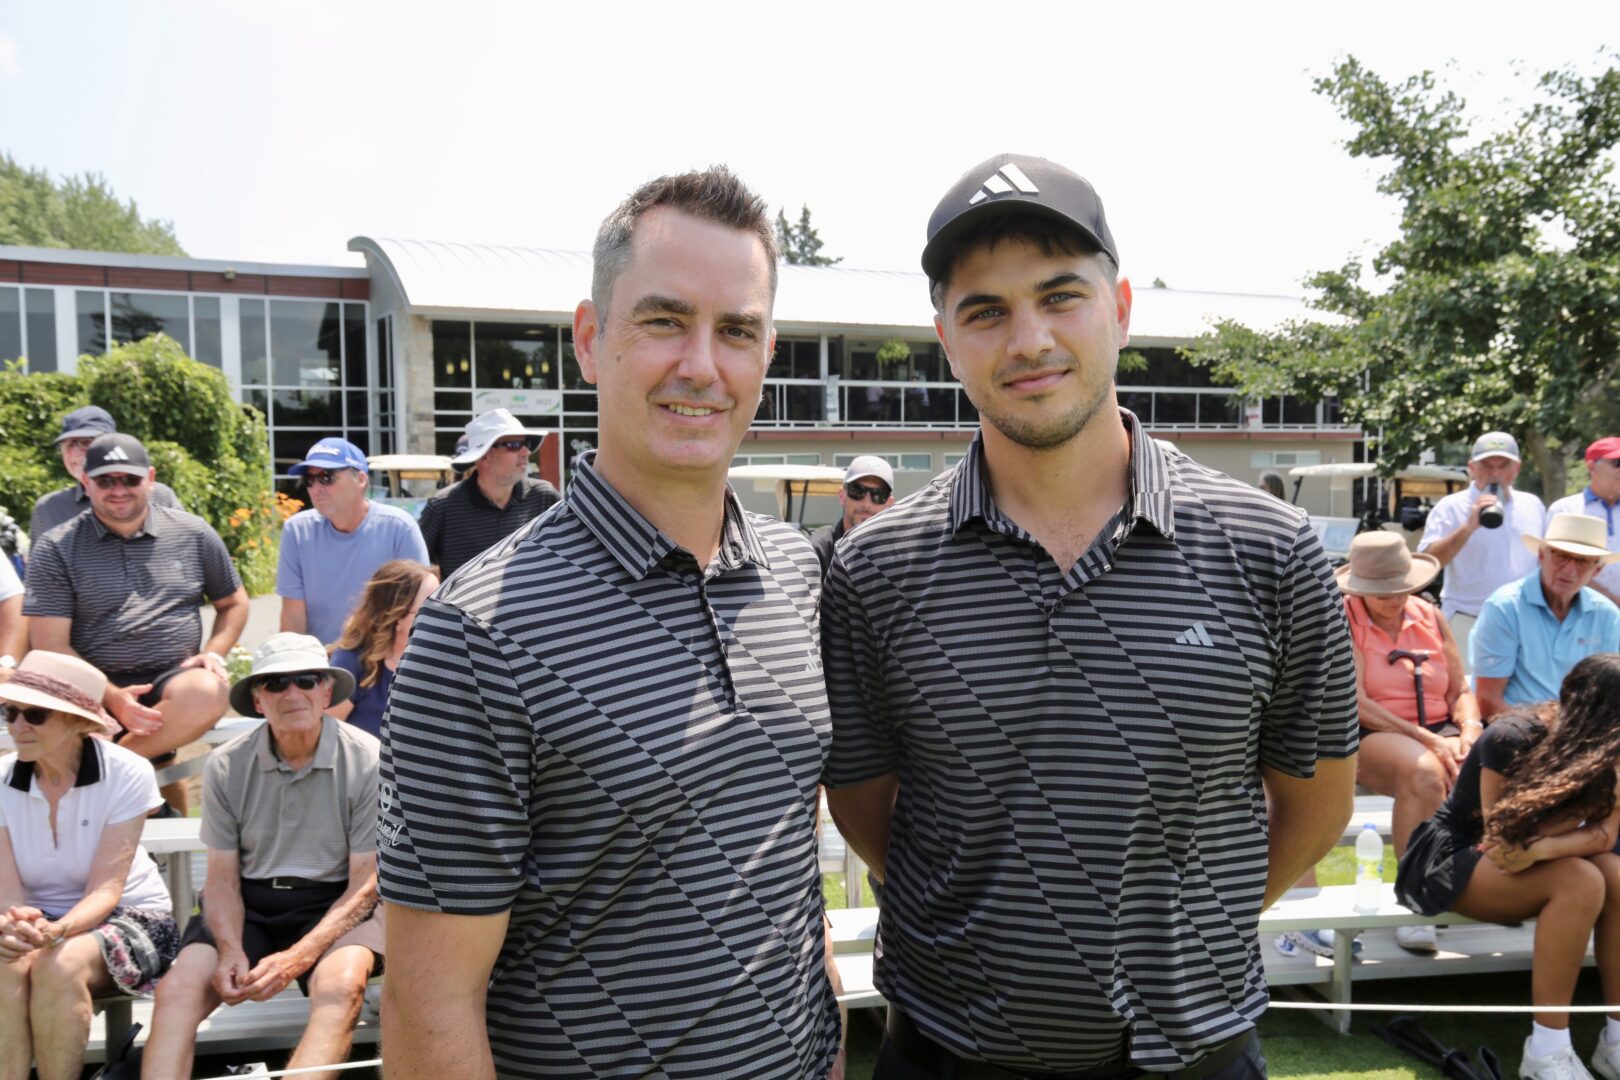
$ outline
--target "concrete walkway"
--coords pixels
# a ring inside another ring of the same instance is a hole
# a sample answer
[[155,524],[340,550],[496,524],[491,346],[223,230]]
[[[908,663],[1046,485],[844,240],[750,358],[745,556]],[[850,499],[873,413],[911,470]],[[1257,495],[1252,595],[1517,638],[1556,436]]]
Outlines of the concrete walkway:
[[[240,639],[240,644],[251,651],[271,635],[278,631],[281,599],[273,593],[250,599],[250,611],[248,623]],[[204,629],[203,640],[211,634],[214,614],[212,606],[205,606],[202,610]]]

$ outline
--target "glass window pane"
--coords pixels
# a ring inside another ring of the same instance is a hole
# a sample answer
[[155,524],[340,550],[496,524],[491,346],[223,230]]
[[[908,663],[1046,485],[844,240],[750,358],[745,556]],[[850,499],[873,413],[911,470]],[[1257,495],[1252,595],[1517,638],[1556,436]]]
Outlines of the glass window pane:
[[[915,380],[914,385],[904,388],[905,422],[910,423],[947,424],[955,421],[954,390],[923,385]],[[921,380],[920,374],[913,379]]]
[[435,387],[468,387],[472,386],[470,350],[470,324],[463,321],[435,320],[432,324],[433,350],[433,374]]
[[55,315],[55,295],[52,290],[31,288],[25,291],[26,318],[29,358],[29,370],[33,372],[58,371],[57,345]]
[[1237,426],[1241,420],[1241,398],[1236,395],[1218,395],[1207,394],[1199,396],[1199,423],[1203,426]]
[[1140,420],[1148,424],[1153,424],[1153,394],[1149,391],[1134,391],[1121,389],[1117,391],[1117,399],[1120,407],[1128,410]]
[[343,307],[344,331],[344,368],[347,387],[363,388],[369,385],[367,374],[366,340],[363,305],[356,303],[345,303]]
[[479,322],[474,325],[474,352],[476,360],[476,386],[480,389],[557,389],[559,384],[559,361],[557,345],[557,328],[553,325]]
[[1279,397],[1272,396],[1262,399],[1262,425],[1267,426],[1277,426],[1281,419],[1281,401]]
[[1290,395],[1283,398],[1283,412],[1282,423],[1293,425],[1315,425],[1317,421],[1317,403],[1313,401],[1309,402]]
[[825,412],[825,395],[823,386],[790,385],[782,388],[785,399],[785,419],[802,422],[823,420]]
[[853,422],[872,423],[898,422],[900,418],[901,400],[901,388],[872,385],[849,387],[846,394],[848,410],[847,419]]
[[346,432],[344,437],[360,449],[363,454],[370,456],[371,452],[370,434],[367,430],[361,429],[357,430],[351,429]]
[[[303,460],[310,447],[322,437],[322,432],[272,430],[271,436],[274,474],[285,475],[290,467]],[[307,496],[300,490],[294,496],[305,500],[307,506]]]
[[931,453],[902,453],[900,457],[899,468],[903,470],[924,471],[932,471],[933,465]]
[[572,431],[566,436],[563,451],[565,483],[572,479],[576,462],[579,455],[595,448],[597,434],[595,430]]
[[16,288],[0,288],[0,361],[9,361],[23,356],[21,290]]
[[218,297],[193,297],[193,312],[196,340],[191,353],[194,359],[218,368],[222,365],[222,340],[220,302]]
[[[320,429],[329,434],[335,434],[343,428],[339,392],[307,390],[275,390],[274,395],[274,413],[272,419],[276,428],[307,427]],[[313,444],[320,436],[316,434],[306,435],[308,443]]]
[[265,301],[256,299],[242,299],[239,308],[240,348],[243,385],[262,385],[268,382],[268,346],[265,319]]
[[274,301],[269,302],[272,374],[275,385],[296,386],[336,387],[340,380],[339,304],[314,301]]
[[106,295],[103,291],[76,291],[76,311],[78,338],[78,352],[82,354],[100,354],[106,352],[107,344],[105,307]]
[[190,337],[188,296],[181,294],[113,292],[109,294],[111,312],[113,341],[121,344],[138,341],[161,332],[174,339],[189,353]]
[[1196,394],[1160,391],[1155,394],[1155,416],[1153,422],[1157,425],[1171,425],[1188,426],[1196,423]]
[[581,392],[564,392],[564,413],[588,414],[594,417],[597,412],[597,396],[594,391],[589,393]]
[[456,391],[436,390],[434,394],[434,407],[436,411],[449,410],[470,412],[472,405],[472,393],[467,391]]
[[368,429],[370,424],[368,394],[364,391],[351,391],[347,391],[347,413],[346,424],[349,428]]
[[961,426],[976,426],[979,422],[979,415],[977,409],[971,402],[966,393],[959,390],[957,397],[958,423]]
[[269,408],[269,392],[263,388],[246,389],[243,393],[243,403],[256,409],[268,420]]
[[445,456],[453,456],[456,443],[463,433],[460,429],[442,430],[435,430],[434,436],[435,444],[435,453]]
[[377,385],[383,388],[392,387],[392,359],[389,320],[387,316],[376,320]]

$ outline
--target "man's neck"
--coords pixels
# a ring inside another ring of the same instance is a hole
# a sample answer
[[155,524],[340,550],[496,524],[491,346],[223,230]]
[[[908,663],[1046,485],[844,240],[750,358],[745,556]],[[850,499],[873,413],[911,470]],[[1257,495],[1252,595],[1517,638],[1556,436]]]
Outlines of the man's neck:
[[127,522],[111,521],[97,513],[92,506],[92,511],[104,527],[110,531],[124,537],[131,537],[141,531],[150,513],[150,506],[137,518]]
[[1579,590],[1567,597],[1562,597],[1547,587],[1546,582],[1542,581],[1542,590],[1544,599],[1548,607],[1560,622],[1564,621],[1570,613],[1579,595]]
[[291,732],[279,732],[274,728],[269,729],[273,750],[279,758],[295,771],[299,770],[306,766],[313,760],[324,724],[324,718],[322,723],[317,725],[311,730],[299,730]]
[[1123,505],[1129,489],[1130,434],[1121,422],[1117,408],[1111,400],[1103,405],[1080,433],[1059,446],[1043,450],[1031,449],[1011,440],[987,422],[981,424],[986,480],[998,510],[1028,528],[1041,521],[1058,521],[1090,516],[1103,508],[1110,515]]
[[1620,491],[1611,497],[1606,497],[1600,493],[1589,484],[1587,490],[1595,500],[1612,509],[1620,500]]
[[600,477],[657,529],[695,557],[700,566],[707,567],[718,553],[724,522],[726,480],[723,472],[715,475],[696,471],[651,477],[623,464],[606,449],[599,449],[592,465]]
[[516,486],[516,480],[509,484],[498,485],[480,470],[475,475],[477,486],[480,491],[493,505],[502,508],[508,503]]
[[343,516],[333,515],[326,515],[328,520],[337,531],[347,533],[354,532],[364,520],[369,510],[369,499],[362,499],[355,510]]

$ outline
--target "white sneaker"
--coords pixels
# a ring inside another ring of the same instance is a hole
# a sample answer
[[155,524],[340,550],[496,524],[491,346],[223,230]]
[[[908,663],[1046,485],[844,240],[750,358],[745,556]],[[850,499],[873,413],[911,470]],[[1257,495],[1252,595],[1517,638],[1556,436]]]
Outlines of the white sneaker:
[[1434,953],[1438,951],[1437,928],[1433,924],[1418,926],[1398,926],[1395,931],[1395,941],[1401,947],[1412,952],[1425,953]]
[[1593,1072],[1606,1080],[1620,1080],[1620,1043],[1612,1043],[1601,1035],[1590,1060]]
[[1541,1057],[1532,1057],[1529,1051],[1531,1038],[1527,1036],[1519,1071],[1520,1080],[1593,1080],[1592,1074],[1587,1070],[1571,1046],[1552,1054]]

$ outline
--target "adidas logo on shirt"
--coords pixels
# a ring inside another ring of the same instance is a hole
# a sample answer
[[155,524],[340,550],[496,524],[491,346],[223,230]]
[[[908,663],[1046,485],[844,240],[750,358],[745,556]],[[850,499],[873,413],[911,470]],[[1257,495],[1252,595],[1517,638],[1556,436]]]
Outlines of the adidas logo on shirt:
[[1016,164],[1008,163],[984,180],[979,191],[969,201],[969,205],[975,205],[993,195],[1004,194],[1015,189],[1024,194],[1039,194],[1039,189]]
[[1174,641],[1179,644],[1208,648],[1214,648],[1214,643],[1208,633],[1204,623],[1200,620],[1175,637]]

